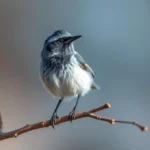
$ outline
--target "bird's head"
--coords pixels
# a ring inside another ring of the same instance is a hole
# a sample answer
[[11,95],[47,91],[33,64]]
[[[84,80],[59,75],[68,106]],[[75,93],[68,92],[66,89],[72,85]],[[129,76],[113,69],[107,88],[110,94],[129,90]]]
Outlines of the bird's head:
[[68,32],[64,30],[58,30],[56,31],[50,36],[45,40],[44,47],[42,53],[42,57],[50,57],[56,55],[66,55],[71,53],[74,52],[74,48],[73,41],[74,41],[79,38],[81,37],[81,35],[75,36],[73,36]]

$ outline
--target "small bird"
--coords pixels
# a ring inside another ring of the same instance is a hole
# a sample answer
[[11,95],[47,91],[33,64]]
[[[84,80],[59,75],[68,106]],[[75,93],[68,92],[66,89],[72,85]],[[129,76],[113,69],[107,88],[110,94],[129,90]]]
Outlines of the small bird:
[[76,103],[72,110],[69,114],[69,118],[72,123],[73,118],[74,120],[76,108],[78,104],[80,96],[84,96],[87,93],[92,89],[99,89],[99,85],[95,84],[93,79],[95,76],[93,71],[90,66],[86,63],[79,53],[75,51],[74,47],[73,42],[83,36],[79,35],[77,36],[73,36],[68,32],[64,30],[57,30],[50,36],[45,40],[43,49],[41,53],[40,74],[42,80],[44,84],[44,85],[53,96],[58,98],[60,100],[59,101],[54,111],[50,120],[50,122],[53,128],[56,120],[58,118],[57,111],[60,105],[65,98],[72,97],[77,97]]

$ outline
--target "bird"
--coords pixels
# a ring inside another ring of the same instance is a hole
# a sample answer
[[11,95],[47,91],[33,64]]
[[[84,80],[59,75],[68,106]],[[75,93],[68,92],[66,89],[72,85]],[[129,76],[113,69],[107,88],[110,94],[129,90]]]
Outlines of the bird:
[[72,110],[69,114],[69,119],[72,123],[72,121],[75,117],[76,110],[80,97],[83,96],[91,90],[94,89],[100,89],[100,88],[94,81],[95,76],[94,72],[91,67],[87,64],[81,55],[76,51],[75,50],[74,45],[74,41],[82,37],[81,35],[73,36],[67,31],[65,30],[56,30],[56,31],[52,33],[49,37],[46,38],[43,48],[41,52],[40,73],[40,75],[42,82],[45,87],[51,94],[53,96],[59,99],[59,100],[50,120],[50,123],[53,129],[57,118],[59,118],[57,114],[58,109],[61,103],[67,98],[72,97],[76,98],[76,102],[75,105]]

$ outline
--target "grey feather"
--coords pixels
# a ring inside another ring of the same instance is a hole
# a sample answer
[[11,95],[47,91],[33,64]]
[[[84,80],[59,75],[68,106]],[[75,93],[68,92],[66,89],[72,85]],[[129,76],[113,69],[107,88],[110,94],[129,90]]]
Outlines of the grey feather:
[[90,72],[93,77],[94,79],[95,77],[95,75],[93,70],[92,69],[85,61],[79,53],[76,53],[75,56],[77,59],[81,68],[89,72]]
[[[51,95],[58,97],[63,98],[80,95],[84,95],[92,89],[96,89],[100,88],[94,83],[93,79],[95,76],[93,71],[90,66],[86,63],[80,54],[75,51],[74,46],[72,42],[73,40],[68,40],[72,43],[67,42],[63,42],[68,39],[69,39],[69,37],[73,39],[70,33],[66,31],[62,30],[58,30],[46,39],[41,54],[41,58],[42,60],[40,66],[40,70],[41,78],[46,88],[47,89],[53,94]],[[77,36],[75,37],[79,37],[81,36]]]

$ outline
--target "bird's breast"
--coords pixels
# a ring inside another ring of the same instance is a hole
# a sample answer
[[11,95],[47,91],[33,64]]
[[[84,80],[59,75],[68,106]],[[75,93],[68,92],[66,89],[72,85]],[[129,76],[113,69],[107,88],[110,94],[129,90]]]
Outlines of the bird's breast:
[[44,83],[47,88],[54,96],[63,98],[71,96],[75,96],[79,94],[82,95],[86,94],[91,88],[92,82],[93,84],[93,79],[89,73],[81,68],[80,67],[74,58],[72,58],[70,62],[66,64],[61,64],[60,63],[61,67],[59,66],[60,69],[53,68],[48,71],[47,71],[46,75],[41,75]]

